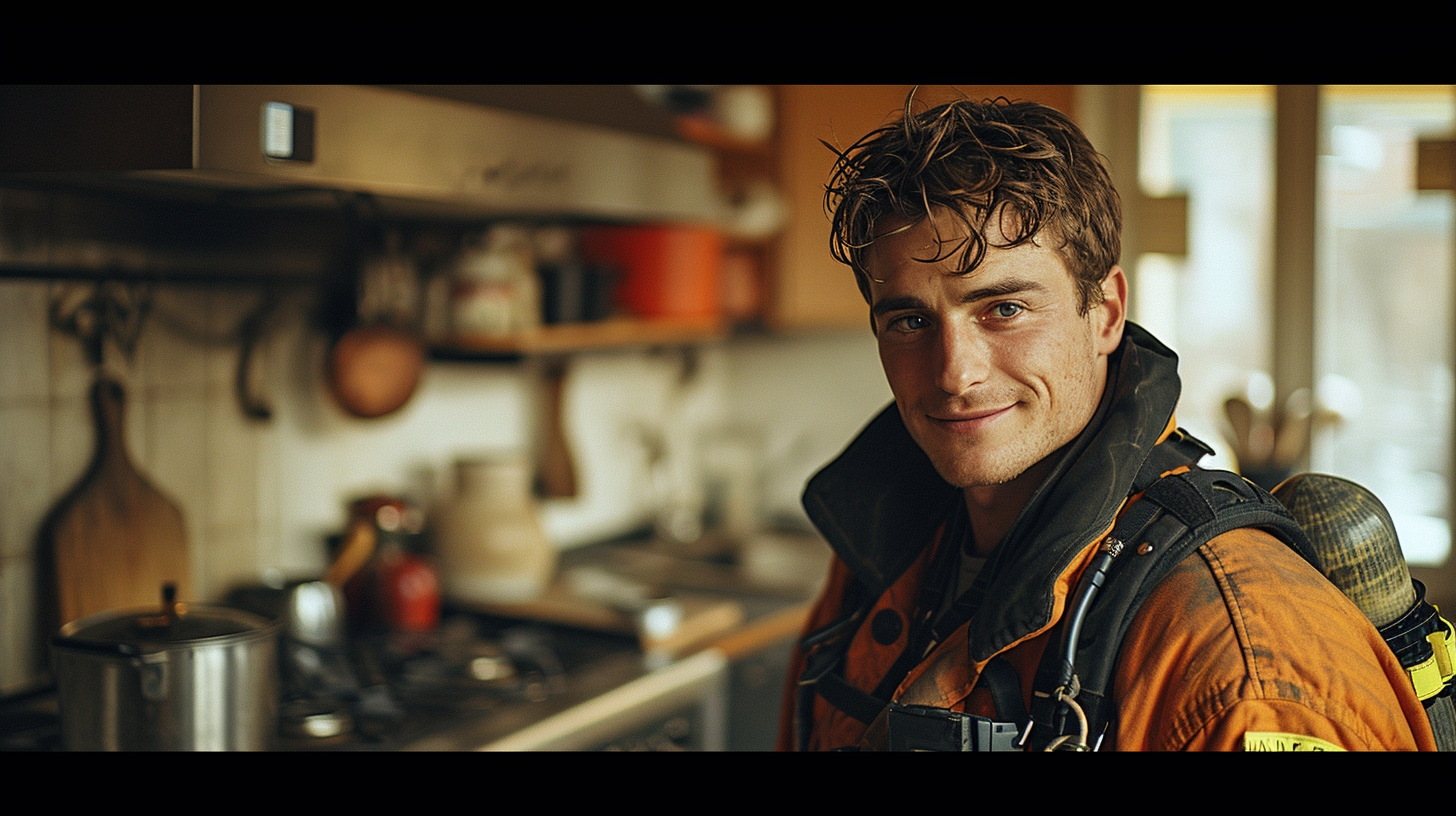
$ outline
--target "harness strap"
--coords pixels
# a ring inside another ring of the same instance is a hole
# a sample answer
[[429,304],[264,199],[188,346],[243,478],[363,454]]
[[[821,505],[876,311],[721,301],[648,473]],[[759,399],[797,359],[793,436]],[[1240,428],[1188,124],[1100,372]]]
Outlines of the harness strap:
[[878,599],[869,597],[857,581],[851,581],[851,589],[860,591],[846,594],[846,607],[855,611],[802,638],[800,647],[808,653],[805,670],[800,679],[801,702],[811,704],[814,691],[840,711],[865,725],[873,723],[886,708],[900,682],[914,667],[939,637],[929,625],[938,601],[945,593],[960,551],[960,537],[968,523],[963,511],[951,516],[941,537],[941,543],[919,591],[916,615],[907,622],[908,635],[907,644],[872,691],[856,688],[843,678],[843,661],[857,632]]
[[1131,493],[1136,494],[1144,491],[1157,482],[1163,475],[1181,467],[1193,465],[1205,456],[1214,455],[1214,450],[1205,443],[1180,428],[1178,428],[1164,440],[1155,446],[1143,463],[1134,479]]
[[1067,675],[1066,654],[1075,654],[1073,696],[1080,711],[1086,716],[1089,735],[1101,734],[1111,716],[1110,691],[1119,648],[1140,606],[1168,573],[1205,542],[1230,530],[1252,527],[1269,531],[1318,567],[1319,563],[1303,530],[1276,499],[1262,489],[1231,472],[1195,470],[1160,477],[1145,490],[1142,498],[1124,513],[1110,536],[1122,544],[1086,617],[1085,638],[1060,650],[1048,650],[1038,671],[1033,708],[1032,746],[1042,748],[1071,730],[1066,708],[1055,693]]
[[[836,677],[835,672],[848,648],[853,634],[864,617],[866,609],[856,606],[853,611],[806,635],[800,640],[800,647],[805,656],[805,667],[798,681],[797,701],[795,707],[795,731],[799,750],[806,749],[813,726],[812,718],[814,697],[823,689],[825,678]],[[852,580],[846,590],[847,599],[860,595],[858,582]],[[849,705],[861,711],[862,705],[850,700]]]
[[885,701],[848,683],[839,673],[831,671],[820,677],[816,685],[819,695],[836,708],[865,725],[871,724],[879,715],[886,705]]
[[992,697],[998,720],[1021,724],[1028,722],[1028,713],[1023,697],[1020,679],[1015,669],[1005,657],[999,654],[991,659],[982,670],[978,683],[984,683]]
[[[1101,734],[1110,716],[1109,687],[1118,649],[1135,612],[1165,574],[1202,543],[1226,531],[1246,526],[1270,529],[1317,567],[1319,563],[1302,531],[1275,498],[1240,477],[1226,472],[1193,470],[1168,475],[1213,452],[1207,445],[1179,429],[1151,450],[1132,485],[1132,495],[1143,494],[1119,519],[1110,538],[1119,543],[1102,559],[1094,591],[1078,590],[1090,605],[1077,611],[1078,625],[1070,636],[1080,642],[1049,647],[1038,669],[1030,713],[1024,704],[1016,671],[999,655],[985,666],[981,676],[1003,722],[1032,724],[1032,747],[1045,747],[1084,723],[1070,723],[1065,699],[1071,697],[1090,734]],[[806,739],[815,693],[856,721],[869,725],[889,706],[900,720],[918,722],[924,711],[888,703],[896,679],[919,658],[918,642],[907,649],[873,693],[854,687],[841,676],[843,660],[855,633],[876,600],[868,597],[854,611],[807,637],[801,642],[807,653],[806,668],[800,680],[800,739]],[[1006,724],[957,714],[957,734],[965,733],[971,721],[1000,728]],[[929,591],[942,570],[932,570],[922,593]],[[1452,639],[1449,654],[1456,666],[1456,639]],[[1134,554],[1116,557],[1126,548]],[[1066,629],[1067,616],[1057,626]]]

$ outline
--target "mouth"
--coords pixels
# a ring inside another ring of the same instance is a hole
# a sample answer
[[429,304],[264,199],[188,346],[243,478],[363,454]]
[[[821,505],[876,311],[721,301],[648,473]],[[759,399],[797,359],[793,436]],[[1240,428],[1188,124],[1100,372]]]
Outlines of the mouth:
[[979,431],[991,425],[1000,419],[1008,415],[1015,406],[1015,403],[1002,407],[950,412],[927,416],[935,424],[954,432],[967,433]]

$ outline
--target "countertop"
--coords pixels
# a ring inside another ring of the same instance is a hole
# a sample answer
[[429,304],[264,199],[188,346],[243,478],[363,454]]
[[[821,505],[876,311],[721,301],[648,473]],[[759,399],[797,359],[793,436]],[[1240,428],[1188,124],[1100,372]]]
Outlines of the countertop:
[[[730,668],[785,644],[800,632],[811,601],[828,569],[828,548],[820,540],[806,535],[778,535],[761,538],[750,547],[726,548],[706,539],[690,549],[645,539],[613,542],[563,553],[557,586],[578,571],[595,570],[665,590],[688,610],[700,610],[698,630],[691,638],[691,615],[684,621],[682,636],[655,641],[639,636],[639,648],[610,653],[573,677],[574,686],[564,695],[529,706],[517,706],[408,743],[405,750],[569,750],[599,744],[609,735],[654,721],[687,704],[725,691]],[[579,617],[583,628],[630,638],[633,625],[629,618],[614,624],[607,615],[544,602],[513,609],[488,609],[483,611],[573,624]],[[781,675],[768,680],[775,698],[781,685]]]
[[[707,685],[726,683],[727,667],[796,636],[826,572],[829,549],[811,535],[791,534],[763,537],[753,547],[727,548],[709,543],[688,549],[650,540],[623,540],[563,552],[559,575],[568,576],[573,570],[594,569],[663,589],[684,601],[684,608],[705,610],[700,637],[661,641],[658,651],[619,621],[582,624],[567,619],[544,623],[590,645],[582,666],[569,676],[569,686],[544,699],[522,699],[483,708],[474,716],[460,717],[447,728],[427,729],[392,740],[332,744],[280,740],[280,750],[491,750],[570,749],[595,743],[608,719],[615,727],[648,720],[703,692]],[[54,691],[44,688],[0,701],[0,751],[52,751],[60,748],[58,707]],[[524,610],[476,609],[462,611],[506,624]]]

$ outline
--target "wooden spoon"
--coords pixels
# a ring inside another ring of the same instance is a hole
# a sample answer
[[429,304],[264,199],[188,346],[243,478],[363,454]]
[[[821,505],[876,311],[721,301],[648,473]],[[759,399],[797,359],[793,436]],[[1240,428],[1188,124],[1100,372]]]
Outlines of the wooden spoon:
[[1241,397],[1234,396],[1227,399],[1224,404],[1225,414],[1231,430],[1228,440],[1235,450],[1236,457],[1242,462],[1250,458],[1250,443],[1254,419],[1254,411],[1249,402]]
[[544,498],[575,498],[578,493],[578,482],[575,462],[565,429],[564,421],[566,368],[564,362],[556,360],[545,364],[540,380],[542,406],[541,427],[544,437],[541,441],[537,478],[539,491]]
[[374,522],[370,519],[359,518],[353,521],[346,538],[325,577],[326,582],[341,589],[373,557],[377,542]]
[[1273,464],[1282,469],[1293,468],[1308,448],[1310,427],[1313,414],[1312,396],[1309,389],[1303,388],[1292,393],[1287,401],[1280,421],[1272,457]]

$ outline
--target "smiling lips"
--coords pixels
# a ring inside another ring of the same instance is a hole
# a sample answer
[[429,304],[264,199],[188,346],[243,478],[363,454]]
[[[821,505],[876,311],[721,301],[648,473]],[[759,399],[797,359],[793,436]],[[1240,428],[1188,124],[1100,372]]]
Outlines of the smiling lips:
[[995,420],[1007,414],[1016,404],[1003,407],[953,413],[947,416],[928,416],[936,423],[956,432],[970,432],[978,430],[986,426]]

